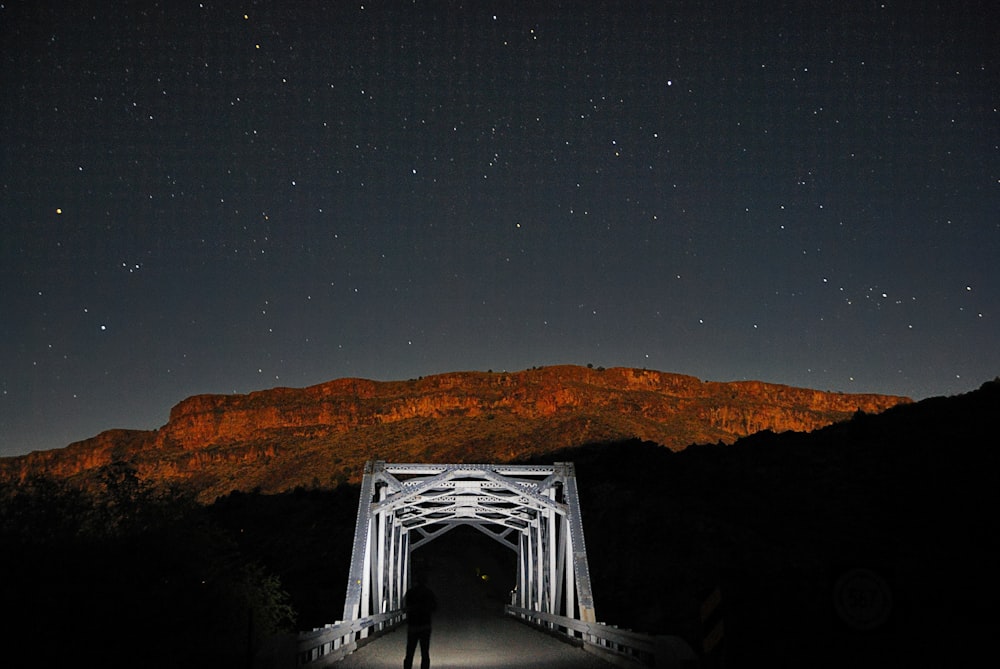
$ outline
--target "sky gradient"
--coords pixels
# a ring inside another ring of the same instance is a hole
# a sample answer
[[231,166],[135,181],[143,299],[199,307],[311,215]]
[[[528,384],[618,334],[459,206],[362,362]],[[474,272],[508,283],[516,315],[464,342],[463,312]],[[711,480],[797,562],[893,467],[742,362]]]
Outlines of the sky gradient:
[[58,447],[114,427],[149,429],[165,424],[170,407],[190,395],[309,385],[346,376],[390,380],[461,370],[514,370],[560,363],[645,367],[719,381],[753,379],[826,390],[928,396],[965,392],[1000,374],[1000,60],[986,2],[409,2],[41,2],[0,4],[2,67],[0,182],[0,456]]

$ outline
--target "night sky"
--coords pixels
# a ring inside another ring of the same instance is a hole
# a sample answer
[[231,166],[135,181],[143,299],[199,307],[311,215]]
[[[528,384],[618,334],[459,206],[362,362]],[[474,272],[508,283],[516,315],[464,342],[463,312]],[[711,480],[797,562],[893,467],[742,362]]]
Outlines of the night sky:
[[992,2],[863,1],[453,2],[74,2],[40,0],[1,3],[0,200],[0,456],[62,446],[112,427],[151,429],[165,424],[170,407],[189,395],[304,386],[346,376],[390,380],[461,370],[515,370],[561,363],[645,367],[719,381],[754,379],[826,390],[928,396],[965,392],[1000,374],[1000,53]]

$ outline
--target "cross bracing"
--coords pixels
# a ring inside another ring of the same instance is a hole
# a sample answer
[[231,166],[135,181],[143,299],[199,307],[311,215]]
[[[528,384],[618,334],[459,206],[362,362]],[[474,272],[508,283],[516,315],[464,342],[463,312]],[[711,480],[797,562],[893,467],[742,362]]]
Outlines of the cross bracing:
[[596,621],[574,468],[571,462],[547,465],[445,464],[391,464],[380,460],[366,463],[360,498],[343,620],[354,620],[399,609],[411,579],[411,552],[458,526],[468,525],[482,532],[517,554],[515,606],[590,622]]

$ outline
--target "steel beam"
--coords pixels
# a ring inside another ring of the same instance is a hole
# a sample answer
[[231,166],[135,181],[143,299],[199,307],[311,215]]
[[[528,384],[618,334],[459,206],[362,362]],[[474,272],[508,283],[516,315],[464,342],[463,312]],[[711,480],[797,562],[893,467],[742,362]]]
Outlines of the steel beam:
[[376,466],[382,463],[369,461],[365,466],[360,493],[352,551],[352,558],[343,613],[343,620],[354,620],[368,616],[367,610],[362,614],[363,593],[368,576],[367,564],[368,560],[368,547],[371,518],[370,512],[374,491],[374,474]]
[[568,525],[574,575],[577,594],[577,602],[579,607],[578,618],[584,622],[596,622],[596,616],[590,580],[589,567],[584,539],[582,517],[580,510],[579,498],[574,467],[572,463],[556,463],[563,471],[564,494],[566,505],[569,511]]
[[410,580],[411,552],[458,526],[469,525],[517,553],[518,559],[516,604],[553,615],[564,615],[592,623],[595,618],[574,467],[570,462],[546,466],[443,464],[390,464],[380,461],[367,462],[361,488],[344,615],[345,621],[398,609]]

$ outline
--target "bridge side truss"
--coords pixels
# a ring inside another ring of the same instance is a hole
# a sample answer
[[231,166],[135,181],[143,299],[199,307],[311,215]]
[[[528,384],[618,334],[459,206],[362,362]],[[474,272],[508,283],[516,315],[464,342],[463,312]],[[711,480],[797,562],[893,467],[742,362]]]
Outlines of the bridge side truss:
[[411,578],[411,552],[459,525],[470,525],[515,552],[518,564],[516,606],[590,622],[596,621],[575,473],[573,463],[557,463],[551,466],[478,464],[390,464],[383,461],[368,461],[362,482],[343,620],[354,620],[399,609]]

